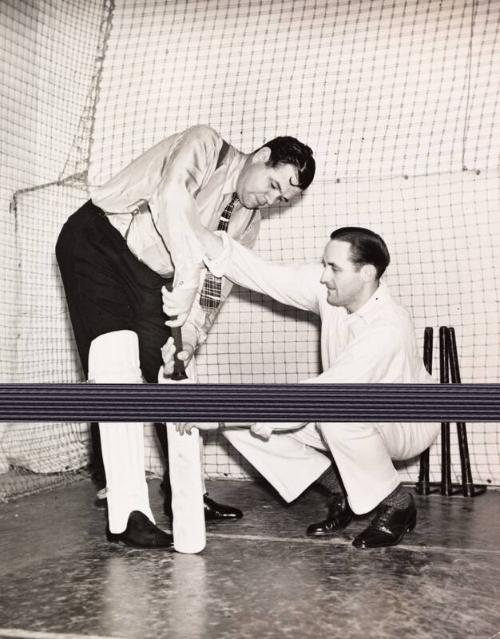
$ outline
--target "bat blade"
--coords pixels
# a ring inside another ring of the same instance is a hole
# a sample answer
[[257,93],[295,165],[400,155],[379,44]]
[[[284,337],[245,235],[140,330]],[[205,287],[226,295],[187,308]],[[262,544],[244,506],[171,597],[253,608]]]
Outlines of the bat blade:
[[[174,423],[167,423],[167,430],[169,467],[172,501],[171,505],[173,518],[172,529],[175,550],[180,553],[193,554],[199,553],[206,547],[206,531],[204,513],[201,455],[199,430],[195,428],[191,429],[191,434],[179,434]],[[184,362],[178,359],[176,354],[183,350],[181,328],[172,328],[172,333],[176,350],[174,369],[171,379],[180,382],[187,379]]]
[[190,434],[179,434],[174,423],[167,423],[167,430],[169,457],[169,466],[172,500],[172,512],[173,516],[172,529],[175,551],[182,553],[194,554],[201,552],[206,546],[206,536],[200,454],[200,438],[198,428],[193,428]]

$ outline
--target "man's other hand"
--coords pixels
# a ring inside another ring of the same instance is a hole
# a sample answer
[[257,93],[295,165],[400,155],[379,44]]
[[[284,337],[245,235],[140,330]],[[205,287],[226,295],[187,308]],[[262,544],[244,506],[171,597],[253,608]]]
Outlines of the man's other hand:
[[[175,355],[176,357],[175,346],[173,337],[169,337],[167,341],[161,350],[163,362],[163,371],[162,375],[166,378],[171,377],[174,371]],[[191,345],[186,344],[181,351],[177,354],[177,358],[183,362],[186,368],[194,355],[194,350]]]
[[168,291],[165,285],[162,289],[163,311],[170,319],[165,322],[166,325],[172,327],[179,327],[183,325],[187,318],[197,293],[197,287],[190,287],[176,286],[172,291]]
[[211,430],[216,430],[220,427],[218,423],[176,423],[176,429],[181,435],[186,434],[191,434],[193,428],[197,428],[197,429],[206,431]]

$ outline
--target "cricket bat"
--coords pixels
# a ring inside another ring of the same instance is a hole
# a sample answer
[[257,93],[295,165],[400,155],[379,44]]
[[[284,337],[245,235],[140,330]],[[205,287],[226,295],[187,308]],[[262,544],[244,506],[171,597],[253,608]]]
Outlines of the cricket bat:
[[[167,423],[167,430],[170,480],[172,499],[172,531],[175,550],[180,553],[194,554],[202,551],[206,544],[206,533],[204,511],[202,475],[202,470],[200,456],[200,438],[198,428],[193,428],[190,434],[177,432],[175,423]],[[184,363],[175,356],[174,371],[168,382],[173,381],[181,383],[187,379]],[[182,337],[180,328],[171,328],[177,355],[182,349]]]

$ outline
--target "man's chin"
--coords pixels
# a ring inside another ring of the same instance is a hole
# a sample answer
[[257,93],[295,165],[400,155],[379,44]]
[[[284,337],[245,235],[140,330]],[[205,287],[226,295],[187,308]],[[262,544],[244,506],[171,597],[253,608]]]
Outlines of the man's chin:
[[259,204],[257,200],[251,196],[247,198],[243,197],[240,201],[243,206],[248,209],[258,209],[263,207],[259,205]]
[[330,305],[337,306],[339,305],[338,298],[335,292],[333,293],[330,291],[329,290],[327,297],[327,301]]

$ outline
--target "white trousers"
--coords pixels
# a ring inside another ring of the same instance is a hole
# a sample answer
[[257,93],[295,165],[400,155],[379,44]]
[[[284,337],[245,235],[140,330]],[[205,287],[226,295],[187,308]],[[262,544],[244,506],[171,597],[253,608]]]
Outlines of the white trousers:
[[330,451],[336,463],[347,494],[351,509],[357,514],[363,514],[373,509],[399,485],[400,479],[392,461],[409,459],[419,454],[433,442],[440,429],[440,424],[420,423],[310,423],[291,433],[274,432],[266,442],[247,430],[227,430],[223,433],[231,443],[271,484],[287,502],[294,500],[329,467],[330,461],[322,451]]
[[[106,478],[106,490],[109,528],[112,533],[120,533],[125,530],[129,514],[134,510],[139,510],[155,523],[149,502],[149,497],[145,474],[144,455],[144,423],[112,423],[104,422],[99,424],[102,452]],[[137,334],[133,331],[123,330],[111,332],[100,336],[92,341],[89,354],[89,380],[98,383],[143,383],[139,359],[139,347]]]

